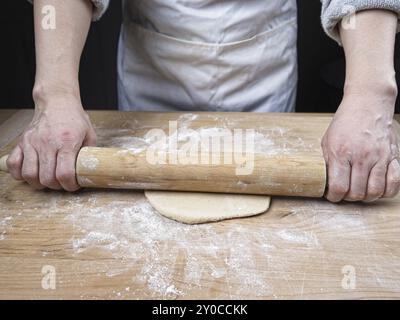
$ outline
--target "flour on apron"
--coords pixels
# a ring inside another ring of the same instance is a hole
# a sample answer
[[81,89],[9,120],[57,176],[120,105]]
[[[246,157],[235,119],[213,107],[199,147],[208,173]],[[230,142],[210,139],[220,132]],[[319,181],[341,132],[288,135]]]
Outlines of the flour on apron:
[[269,111],[285,112],[294,110],[297,78],[297,53],[296,49],[297,27],[296,0],[276,0],[272,1],[254,0],[243,1],[205,0],[124,0],[123,4],[124,14],[119,44],[118,65],[118,86],[119,106],[121,110],[174,111]]

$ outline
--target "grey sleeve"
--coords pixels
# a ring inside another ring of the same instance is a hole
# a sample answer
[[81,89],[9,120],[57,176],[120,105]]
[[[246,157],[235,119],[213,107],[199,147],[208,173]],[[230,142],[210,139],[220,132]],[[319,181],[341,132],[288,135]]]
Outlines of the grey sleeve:
[[398,14],[399,18],[399,31],[400,29],[400,0],[321,0],[322,4],[322,11],[321,15],[322,25],[325,31],[329,36],[340,44],[341,42],[337,27],[337,26],[345,16],[358,11],[370,9],[380,9],[389,10],[394,12]]
[[[109,3],[110,0],[90,0],[93,4],[93,13],[92,20],[95,21],[99,20],[103,14],[104,14],[108,7]],[[33,3],[34,0],[27,0],[32,3]]]
[[104,14],[108,7],[109,3],[110,0],[91,0],[94,6],[93,15],[92,20],[95,21],[99,20],[103,14]]

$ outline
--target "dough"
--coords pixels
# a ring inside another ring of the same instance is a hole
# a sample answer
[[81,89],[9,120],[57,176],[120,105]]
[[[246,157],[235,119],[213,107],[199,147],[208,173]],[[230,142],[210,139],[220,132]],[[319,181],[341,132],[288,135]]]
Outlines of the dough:
[[145,195],[152,206],[161,214],[168,218],[181,222],[191,224],[210,222],[234,218],[253,216],[264,212],[268,210],[270,203],[270,197],[266,196],[252,195],[228,194],[207,193],[187,192],[153,191],[145,191]]

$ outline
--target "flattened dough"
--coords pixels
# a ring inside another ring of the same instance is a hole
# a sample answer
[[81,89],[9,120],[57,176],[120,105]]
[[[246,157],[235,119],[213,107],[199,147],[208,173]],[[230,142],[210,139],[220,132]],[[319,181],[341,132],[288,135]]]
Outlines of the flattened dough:
[[145,191],[145,196],[153,207],[161,214],[168,218],[184,223],[191,224],[211,222],[234,218],[246,217],[256,215],[267,211],[270,205],[270,196],[227,194],[187,192],[153,191]]

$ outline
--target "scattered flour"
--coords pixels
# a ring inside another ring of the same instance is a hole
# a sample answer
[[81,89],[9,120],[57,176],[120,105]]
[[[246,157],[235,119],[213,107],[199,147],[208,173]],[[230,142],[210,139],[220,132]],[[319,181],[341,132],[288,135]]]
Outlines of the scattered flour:
[[[75,236],[71,240],[74,254],[84,254],[91,250],[99,250],[115,259],[122,259],[125,267],[118,270],[108,270],[107,275],[111,277],[127,272],[132,268],[140,266],[140,270],[136,276],[136,280],[144,284],[155,295],[167,298],[183,296],[190,286],[201,286],[202,279],[211,277],[217,279],[222,279],[235,288],[235,292],[247,295],[266,296],[270,294],[270,288],[264,279],[250,270],[256,269],[254,252],[247,249],[254,245],[251,240],[254,236],[249,234],[250,230],[233,224],[224,234],[218,234],[213,225],[205,225],[189,226],[165,218],[156,213],[148,202],[143,198],[138,199],[128,207],[126,201],[113,200],[108,204],[100,206],[94,192],[89,201],[78,198],[70,202],[70,207],[74,208],[66,218],[67,222],[73,224]],[[186,286],[174,282],[174,276],[179,268],[183,268]],[[267,254],[268,248],[260,246],[261,251]]]
[[[260,153],[268,155],[286,155],[298,152],[307,152],[314,151],[318,140],[307,144],[301,137],[292,137],[289,129],[277,126],[272,128],[255,130],[253,142],[254,153]],[[207,126],[193,127],[193,121],[197,121],[198,115],[188,113],[179,117],[177,123],[177,136],[178,148],[189,141],[200,144],[200,137],[213,137],[216,139],[220,139],[224,152],[231,152],[236,148],[232,145],[230,149],[226,149],[228,144],[224,145],[223,142],[227,139],[225,134],[233,139],[236,131],[228,129],[227,120],[219,116],[212,116],[213,120],[218,120],[221,125],[218,127],[211,127]],[[154,141],[146,136],[147,130],[136,132],[133,128],[129,129],[111,129],[97,128],[99,145],[103,147],[116,147],[125,149],[134,154],[145,151]],[[175,134],[175,132],[170,133],[168,129],[164,132],[167,136],[165,148],[168,149],[170,139],[176,138],[168,134]],[[246,129],[242,129],[242,142],[245,143],[246,134]],[[243,144],[243,153],[247,147]],[[274,141],[280,141],[279,146]],[[147,128],[149,130],[154,128]],[[157,148],[161,151],[163,149]]]
[[6,216],[0,220],[0,240],[4,240],[6,238],[7,232],[12,226],[12,222],[13,218],[12,216]]
[[[400,277],[395,277],[396,267],[400,262],[395,243],[386,242],[388,250],[382,250],[382,241],[367,222],[368,215],[380,216],[379,221],[388,225],[385,232],[392,232],[395,241],[397,230],[390,229],[390,223],[377,206],[360,209],[354,204],[337,205],[315,200],[278,199],[280,209],[251,219],[259,219],[256,223],[247,224],[246,219],[203,225],[185,225],[168,219],[155,212],[141,193],[109,190],[105,191],[86,190],[73,194],[52,192],[51,201],[26,205],[22,198],[9,202],[0,211],[0,243],[4,246],[8,245],[7,241],[13,241],[13,228],[20,233],[25,231],[33,233],[32,226],[59,221],[71,234],[69,250],[61,253],[78,261],[92,259],[103,266],[96,271],[89,269],[84,272],[98,272],[99,277],[120,277],[124,279],[123,288],[110,291],[110,297],[141,297],[170,299],[190,297],[193,292],[205,298],[211,296],[218,298],[277,298],[286,292],[300,296],[312,287],[318,279],[319,292],[339,289],[342,276],[339,266],[352,265],[356,266],[359,285],[365,288],[378,288],[392,292],[400,292]],[[43,259],[52,259],[61,252],[48,249],[38,252]],[[86,297],[84,289],[86,283],[82,279],[82,297]],[[28,219],[29,225],[21,226],[22,219]],[[307,275],[311,263],[313,272]],[[359,253],[354,254],[354,243]],[[6,199],[7,190],[1,195]],[[10,215],[16,208],[18,213]],[[336,260],[332,269],[332,259]]]
[[283,229],[277,232],[278,236],[285,240],[292,242],[294,242],[304,244],[308,246],[318,246],[319,244],[318,239],[315,235],[315,234],[311,232],[307,232],[293,231],[285,229]]

